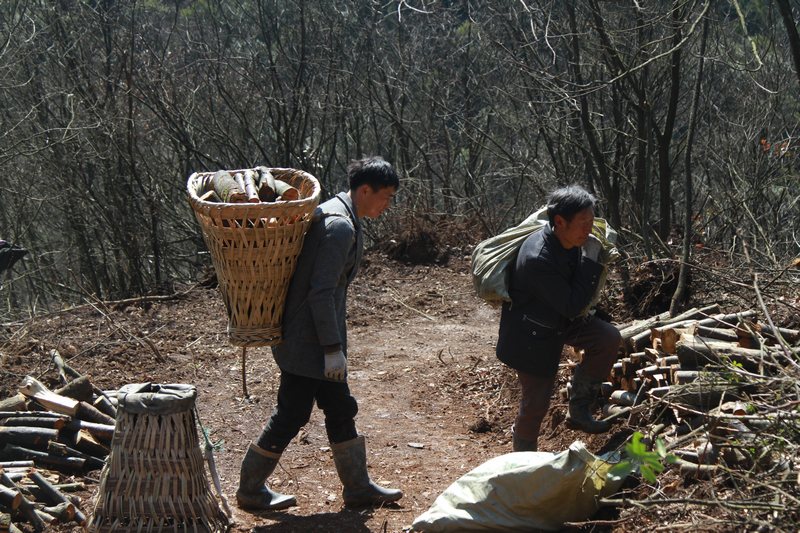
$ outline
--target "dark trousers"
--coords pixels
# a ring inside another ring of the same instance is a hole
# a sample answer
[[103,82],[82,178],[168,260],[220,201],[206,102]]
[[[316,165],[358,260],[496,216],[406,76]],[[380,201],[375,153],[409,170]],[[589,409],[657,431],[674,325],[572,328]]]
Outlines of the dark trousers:
[[347,441],[357,437],[354,419],[358,411],[357,402],[351,394],[347,383],[335,382],[305,377],[282,372],[277,398],[277,405],[256,444],[263,449],[276,453],[281,453],[309,420],[315,403],[325,414],[325,428],[330,443],[338,443]]
[[[606,379],[616,359],[621,339],[619,332],[613,325],[594,317],[576,320],[565,332],[565,344],[584,350],[584,357],[574,372],[594,381],[601,381]],[[548,410],[556,376],[541,377],[517,371],[522,395],[513,431],[522,438],[535,442],[538,437],[541,424]]]

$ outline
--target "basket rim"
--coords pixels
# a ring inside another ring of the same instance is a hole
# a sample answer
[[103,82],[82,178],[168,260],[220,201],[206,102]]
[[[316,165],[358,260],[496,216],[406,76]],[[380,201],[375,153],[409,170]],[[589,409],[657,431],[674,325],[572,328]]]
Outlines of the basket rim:
[[[196,177],[203,174],[211,174],[218,171],[204,171],[200,172],[194,172],[189,176],[186,186],[190,202],[198,207],[207,208],[234,208],[251,209],[263,206],[275,205],[277,204],[272,202],[253,203],[245,202],[212,202],[200,199],[195,188],[191,186]],[[302,174],[304,178],[309,179],[313,184],[312,194],[305,198],[297,200],[283,200],[277,205],[284,206],[302,206],[312,202],[318,202],[321,195],[321,186],[318,179],[308,172],[300,169],[285,167],[264,167],[271,171],[288,171]],[[225,170],[230,173],[242,172],[246,170],[253,170],[258,167],[253,168],[229,170]]]

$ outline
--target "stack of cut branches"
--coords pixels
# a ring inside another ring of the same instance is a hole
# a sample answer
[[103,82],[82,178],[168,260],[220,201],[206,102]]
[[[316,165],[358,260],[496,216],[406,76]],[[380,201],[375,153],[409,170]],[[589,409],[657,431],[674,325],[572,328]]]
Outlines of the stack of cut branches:
[[223,170],[218,171],[203,178],[198,196],[204,201],[228,203],[252,203],[286,201],[299,200],[300,196],[298,189],[281,180],[276,179],[267,167],[259,167],[254,169],[231,172]]
[[109,453],[115,426],[116,411],[113,399],[92,385],[90,381],[67,365],[55,350],[51,354],[64,386],[52,391],[36,379],[29,376],[24,379],[17,394],[0,401],[0,531],[19,531],[15,523],[27,522],[37,532],[53,524],[75,522],[82,526],[86,525],[86,517],[79,508],[79,502],[65,495],[69,490],[80,490],[84,488],[81,483],[61,483],[66,477],[81,474],[102,468]]
[[[677,465],[683,475],[705,478],[718,474],[734,475],[735,471],[752,473],[753,469],[776,469],[788,476],[800,452],[800,399],[796,384],[800,374],[800,331],[759,322],[755,311],[747,310],[730,314],[721,313],[717,305],[694,309],[675,317],[661,315],[620,327],[623,353],[602,388],[603,412],[607,420],[627,418],[628,423],[637,427],[648,427],[650,440],[658,436],[666,440],[667,448],[678,458]],[[796,485],[800,487],[800,473],[793,473]]]

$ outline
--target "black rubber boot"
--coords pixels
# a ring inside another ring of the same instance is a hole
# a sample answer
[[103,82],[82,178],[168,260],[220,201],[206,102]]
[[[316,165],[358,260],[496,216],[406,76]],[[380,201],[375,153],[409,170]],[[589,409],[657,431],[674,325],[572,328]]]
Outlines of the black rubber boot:
[[374,483],[369,477],[367,469],[365,441],[364,435],[339,443],[331,444],[334,462],[340,479],[343,485],[343,498],[345,505],[354,507],[378,505],[399,500],[403,495],[401,490],[384,488]]
[[281,454],[270,452],[261,448],[255,444],[251,444],[241,464],[240,479],[239,487],[236,493],[237,502],[240,508],[251,510],[276,510],[285,509],[296,505],[296,500],[294,496],[281,494],[270,490],[265,484],[266,480],[273,472],[278,463]]
[[611,428],[611,423],[605,421],[593,419],[591,413],[592,406],[599,393],[600,387],[600,381],[592,379],[582,375],[577,370],[573,377],[566,422],[567,427],[587,433],[596,434],[608,432]]

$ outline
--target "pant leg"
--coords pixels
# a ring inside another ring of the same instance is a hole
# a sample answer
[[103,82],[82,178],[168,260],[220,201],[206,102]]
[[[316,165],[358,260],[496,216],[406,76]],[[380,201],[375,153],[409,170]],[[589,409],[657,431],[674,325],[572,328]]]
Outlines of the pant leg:
[[621,337],[617,328],[611,324],[595,317],[591,316],[584,319],[577,320],[567,329],[565,343],[584,350],[584,355],[581,363],[576,367],[576,372],[596,381],[606,380],[613,365],[616,361],[621,341]]
[[277,397],[277,404],[270,418],[266,424],[257,442],[258,446],[265,450],[280,454],[287,446],[305,424],[309,421],[318,389],[323,381],[296,375],[282,371]]
[[358,436],[354,419],[358,411],[357,401],[351,394],[347,383],[322,381],[317,391],[317,405],[323,412],[325,416],[325,428],[330,443],[334,444],[354,439]]
[[518,378],[520,383],[521,395],[519,410],[514,426],[514,433],[524,439],[535,442],[537,441],[541,424],[548,410],[555,382],[556,376],[541,377],[518,371]]

